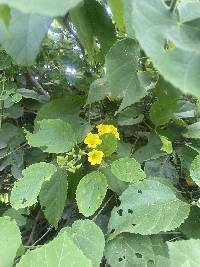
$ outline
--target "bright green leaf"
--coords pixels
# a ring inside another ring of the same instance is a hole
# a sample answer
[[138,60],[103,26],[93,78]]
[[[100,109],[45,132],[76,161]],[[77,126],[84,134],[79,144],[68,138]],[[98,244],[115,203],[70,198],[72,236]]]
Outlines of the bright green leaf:
[[170,259],[170,266],[173,267],[182,266],[187,267],[198,267],[200,262],[200,256],[199,252],[200,248],[200,240],[195,240],[191,239],[189,240],[184,240],[173,242],[168,242],[169,253]]
[[119,31],[123,32],[125,28],[124,21],[124,4],[123,0],[108,0],[108,4],[110,5],[112,11],[113,21],[115,22],[116,26],[117,27]]
[[[156,0],[150,0],[136,1],[128,0],[129,8],[129,22],[133,29],[135,30],[136,36],[145,52],[151,59],[154,65],[164,77],[168,81],[169,81],[185,93],[189,93],[198,96],[200,95],[199,90],[200,63],[200,52],[199,48],[200,43],[199,34],[200,29],[199,18],[199,11],[197,17],[195,13],[188,11],[189,15],[180,12],[178,16],[165,5],[164,1]],[[194,1],[195,9],[200,10],[200,4]],[[188,21],[188,17],[190,17],[190,21]]]
[[135,159],[126,157],[127,158],[122,158],[113,162],[111,166],[111,170],[114,175],[119,179],[126,182],[136,182],[140,180],[143,180],[146,176],[140,165]]
[[95,171],[83,177],[79,183],[76,192],[76,198],[79,210],[79,212],[83,214],[84,216],[88,217],[94,214],[95,212],[100,206],[106,194],[107,188],[107,183],[106,178],[102,173]]
[[112,238],[119,234],[123,232],[138,233],[144,235],[156,234],[162,231],[168,231],[173,230],[182,224],[189,214],[190,206],[186,203],[178,199],[175,192],[168,186],[158,181],[154,180],[145,180],[139,182],[135,184],[130,185],[122,194],[120,198],[121,202],[120,207],[115,207],[112,211],[111,216],[108,228],[110,234],[111,232],[110,238]]
[[93,267],[91,261],[83,253],[74,243],[68,235],[69,234],[65,231],[58,235],[54,240],[43,246],[29,251],[22,257],[20,261],[16,266],[19,267],[48,267],[62,267],[66,266],[81,267]]
[[70,124],[64,122],[64,121],[57,119],[45,119],[43,120],[38,122],[40,129],[34,133],[27,132],[26,138],[30,146],[37,147],[41,147],[45,152],[54,153],[62,153],[67,152],[73,148],[75,144],[76,140],[75,139],[75,134]]
[[103,151],[103,152],[105,156],[106,157],[112,155],[117,149],[117,140],[114,134],[110,133],[111,134],[105,134],[101,136],[102,143],[97,147],[97,150]]
[[148,237],[137,235],[126,233],[125,234],[121,234],[119,235],[115,238],[107,243],[105,250],[105,256],[110,266],[115,267],[122,267],[120,266],[129,267],[136,267],[147,266],[148,263],[151,262],[153,263],[155,261],[154,256],[154,252],[152,248],[152,244],[150,238]]
[[0,217],[0,237],[1,235],[0,244],[0,266],[3,267],[12,267],[14,262],[14,259],[16,256],[17,251],[21,244],[21,234],[19,229],[17,226],[15,221],[8,217]]
[[22,173],[24,177],[15,182],[14,186],[11,193],[10,201],[13,208],[18,209],[31,206],[37,202],[37,197],[45,180],[49,180],[52,175],[56,172],[56,168],[53,164],[42,162],[31,165],[22,171]]
[[66,228],[68,234],[71,238],[76,246],[83,252],[86,257],[92,261],[93,265],[93,267],[99,267],[103,254],[105,243],[104,235],[103,234],[99,227],[93,222],[89,220],[80,220],[73,223],[72,228]]
[[45,182],[42,187],[39,196],[39,200],[42,207],[43,212],[49,223],[49,224],[54,225],[56,228],[61,217],[65,206],[65,202],[67,197],[67,193],[68,185],[67,175],[66,171],[60,170],[59,170],[51,176],[50,180]]
[[50,17],[63,16],[72,8],[74,8],[79,2],[80,4],[82,0],[61,0],[63,1],[56,0],[52,1],[44,0],[29,0],[29,1],[28,5],[26,0],[16,0],[18,1],[12,0],[0,0],[0,4],[6,4],[13,8],[15,8],[19,10],[23,13],[32,14],[38,14],[48,16]]
[[0,19],[2,19],[4,23],[7,28],[9,27],[10,20],[11,18],[10,13],[10,9],[7,5],[1,4],[0,5]]
[[167,154],[171,154],[173,151],[172,143],[169,139],[168,141],[168,138],[164,136],[160,136],[161,141],[163,145],[162,144],[161,150],[167,153]]

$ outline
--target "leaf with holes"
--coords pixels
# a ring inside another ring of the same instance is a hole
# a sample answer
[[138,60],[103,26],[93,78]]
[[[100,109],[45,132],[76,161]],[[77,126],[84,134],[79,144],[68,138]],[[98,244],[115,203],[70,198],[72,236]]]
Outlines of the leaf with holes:
[[37,197],[45,180],[49,180],[52,175],[56,172],[56,168],[53,164],[42,162],[34,164],[33,164],[23,170],[22,175],[23,173],[23,178],[22,178],[15,182],[14,186],[11,193],[10,201],[13,208],[18,209],[31,206],[37,202]]
[[107,181],[105,176],[101,173],[97,171],[96,171],[89,174],[88,174],[82,178],[77,187],[76,194],[76,198],[80,214],[81,213],[86,217],[90,216],[95,213],[95,212],[100,206],[106,194],[107,188]]
[[13,266],[14,260],[16,256],[17,251],[19,248],[21,244],[21,234],[19,229],[16,224],[16,222],[10,218],[6,216],[7,217],[1,217],[0,220],[0,237],[1,235],[0,244],[0,260],[1,258],[0,265],[2,267],[9,267]]
[[170,242],[166,243],[168,244],[170,260],[170,266],[172,267],[183,266],[198,267],[200,262],[200,256],[199,252],[200,248],[200,242],[199,238],[198,240],[189,239],[191,240],[183,240],[174,242]]
[[158,181],[154,180],[145,180],[129,186],[122,194],[120,198],[121,202],[120,206],[113,209],[109,223],[108,229],[110,234],[110,238],[112,238],[119,234],[123,232],[138,233],[144,235],[152,234],[156,234],[162,231],[168,231],[173,230],[182,224],[189,214],[190,208],[189,204],[186,203],[177,198],[176,193],[168,186]]
[[[199,36],[200,28],[200,12],[191,12],[191,9],[186,12],[181,11],[186,9],[187,1],[182,1],[181,6],[178,6],[178,10],[179,16],[176,16],[176,13],[171,11],[163,1],[157,0],[151,0],[135,1],[129,0],[125,3],[129,6],[128,15],[129,23],[135,31],[137,38],[145,52],[151,59],[154,65],[164,77],[166,79],[185,93],[189,93],[200,97],[199,88],[200,64],[200,40]],[[200,10],[200,2],[194,2],[193,4],[191,1],[190,6],[194,5],[196,10]]]
[[40,129],[33,134],[29,132],[28,131],[26,137],[29,144],[34,147],[41,147],[45,152],[54,153],[63,153],[68,151],[72,149],[74,146],[76,142],[75,134],[70,124],[64,122],[64,121],[57,119],[50,119],[48,120],[44,119],[44,120],[38,122]]
[[114,175],[119,179],[126,182],[136,182],[140,180],[143,180],[146,176],[140,165],[135,159],[126,157],[128,158],[122,158],[113,162],[111,166],[111,170]]
[[67,197],[68,182],[67,177],[67,172],[63,170],[57,170],[57,172],[52,175],[49,181],[46,181],[43,185],[40,192],[39,196],[39,200],[42,207],[43,212],[49,223],[57,227],[58,223],[61,218],[65,206],[65,202]]
[[104,235],[103,234],[100,228],[93,222],[89,220],[80,220],[75,222],[74,222],[71,228],[66,228],[62,229],[67,232],[70,237],[73,241],[76,246],[83,252],[86,257],[92,261],[93,267],[97,267],[100,265],[103,254],[105,243]]
[[154,260],[155,257],[150,237],[142,236],[133,234],[125,233],[119,235],[115,238],[107,243],[105,249],[105,256],[110,266],[115,267],[121,267],[119,266],[129,267],[136,266],[134,267],[145,266],[154,263],[155,259]]

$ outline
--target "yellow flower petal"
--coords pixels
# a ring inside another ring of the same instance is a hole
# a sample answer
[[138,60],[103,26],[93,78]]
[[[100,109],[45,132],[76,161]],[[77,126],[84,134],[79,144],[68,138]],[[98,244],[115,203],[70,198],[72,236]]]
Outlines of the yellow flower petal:
[[92,166],[93,165],[100,164],[104,156],[104,153],[101,151],[95,150],[94,148],[94,150],[90,152],[86,155],[88,155],[88,160]]
[[89,133],[84,140],[84,143],[88,145],[89,148],[95,148],[102,143],[102,140],[100,139],[98,134],[95,134]]
[[98,130],[98,132],[99,136],[109,133],[113,133],[118,140],[120,140],[119,133],[117,129],[117,128],[112,125],[107,125],[99,124],[101,125],[97,125],[96,127]]

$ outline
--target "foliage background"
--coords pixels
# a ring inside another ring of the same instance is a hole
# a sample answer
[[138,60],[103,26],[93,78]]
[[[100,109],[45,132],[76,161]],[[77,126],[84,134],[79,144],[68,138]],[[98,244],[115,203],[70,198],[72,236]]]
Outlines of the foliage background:
[[[200,230],[200,213],[199,209],[200,185],[200,123],[199,119],[200,45],[200,0],[163,1],[159,0],[109,0],[105,1],[89,0],[66,0],[60,1],[30,0],[28,6],[25,0],[0,0],[0,191],[0,267],[19,266],[71,266],[84,267],[109,266],[113,267],[124,266],[199,266]],[[91,166],[87,154],[90,150],[83,142],[89,132],[97,133],[98,124],[113,125],[120,135],[120,141],[111,133],[103,135],[101,144],[96,148],[104,152],[104,158],[100,165]]]

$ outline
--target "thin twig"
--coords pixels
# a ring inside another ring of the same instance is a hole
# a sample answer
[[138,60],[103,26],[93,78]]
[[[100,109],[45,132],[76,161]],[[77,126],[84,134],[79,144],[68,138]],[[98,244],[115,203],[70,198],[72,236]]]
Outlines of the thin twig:
[[14,150],[7,153],[4,157],[6,157],[14,153],[27,145],[29,144],[26,142],[19,147]]
[[31,244],[33,241],[33,239],[37,225],[38,221],[39,221],[40,215],[41,214],[40,210],[39,210],[36,217],[33,225],[32,230],[30,234],[29,238],[26,244],[26,246],[32,245]]
[[112,195],[102,206],[97,213],[92,219],[92,221],[95,221],[97,217],[98,217],[108,204],[112,198],[114,196]]
[[82,55],[83,55],[84,62],[87,66],[88,65],[87,58],[87,56],[86,56],[84,48],[81,42],[74,31],[71,27],[69,23],[69,14],[68,12],[65,18],[65,24],[66,28],[71,35],[73,36],[78,46],[80,47]]
[[37,240],[31,245],[33,246],[37,245],[48,233],[55,227],[51,226],[50,226],[46,232]]
[[35,86],[38,91],[39,91],[44,95],[49,98],[50,97],[48,91],[47,93],[38,81],[37,81],[30,71],[27,71],[27,75],[31,83]]
[[1,112],[0,123],[0,127],[1,129],[2,125],[4,114],[4,100],[2,100],[0,101],[1,107]]

